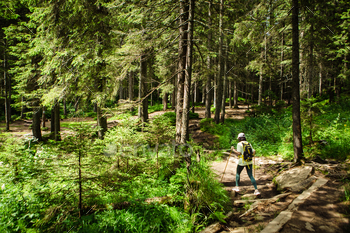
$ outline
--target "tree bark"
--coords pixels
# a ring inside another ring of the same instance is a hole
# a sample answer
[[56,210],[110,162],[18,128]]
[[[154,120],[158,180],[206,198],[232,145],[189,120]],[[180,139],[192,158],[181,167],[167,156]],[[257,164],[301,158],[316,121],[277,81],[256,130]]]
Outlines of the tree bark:
[[171,109],[174,110],[176,105],[176,96],[177,90],[176,86],[177,86],[176,82],[176,78],[173,78],[173,82],[174,86],[173,91],[171,97]]
[[60,130],[60,105],[58,101],[55,105],[54,112],[54,140],[57,141],[61,141]]
[[[134,71],[130,71],[128,77],[129,78],[128,83],[128,91],[129,101],[133,101],[134,97]],[[130,111],[134,111],[134,108],[132,107],[131,106]]]
[[147,122],[148,120],[148,97],[145,97],[147,93],[146,85],[147,73],[147,56],[146,54],[142,54],[140,60],[140,71],[139,90],[139,101],[141,101],[140,105],[139,103],[138,115],[142,122]]
[[301,132],[300,109],[300,101],[299,66],[299,32],[298,17],[299,11],[298,0],[293,0],[292,19],[292,64],[293,86],[292,94],[293,104],[292,114],[293,122],[293,134],[294,156],[294,162],[299,162],[303,157],[302,137]]
[[234,80],[234,89],[233,98],[234,102],[233,100],[234,108],[237,109],[238,107],[238,93],[237,86],[237,82],[238,81]]
[[263,51],[261,51],[261,57],[260,55],[261,61],[260,69],[259,78],[259,85],[258,100],[258,105],[261,105],[262,101],[263,85],[263,65],[262,61],[263,57]]
[[98,132],[98,137],[101,139],[103,139],[106,131],[107,131],[107,117],[103,115],[103,114],[102,110],[100,106],[98,106],[97,109],[97,126],[101,128],[100,129]]
[[209,1],[208,14],[208,32],[207,45],[209,53],[207,57],[207,65],[208,73],[206,82],[206,86],[205,91],[206,91],[205,96],[206,94],[205,107],[205,118],[211,118],[211,114],[210,107],[211,109],[212,91],[212,75],[211,71],[212,67],[212,61],[210,51],[211,53],[211,48],[212,32],[211,25],[212,23],[211,18],[212,0]]
[[313,24],[311,24],[310,27],[310,37],[309,54],[309,59],[308,76],[308,98],[311,98],[313,89],[313,69],[314,71],[313,64],[313,48],[314,44],[312,36],[313,36]]
[[280,74],[280,81],[281,79],[280,88],[281,86],[280,100],[283,100],[283,91],[284,93],[283,87],[284,83],[283,81],[284,71],[284,67],[282,63],[284,60],[284,47],[285,43],[284,38],[284,32],[282,32],[282,40],[281,57]]
[[42,127],[45,128],[46,127],[46,123],[45,125],[46,122],[46,118],[45,113],[46,108],[44,107],[43,106],[42,117]]
[[323,80],[322,73],[323,69],[322,62],[320,62],[319,67],[320,67],[319,74],[319,95],[322,96],[322,84]]
[[223,77],[223,10],[224,0],[220,0],[220,7],[219,26],[219,46],[218,63],[218,67],[217,84],[216,89],[216,104],[214,120],[216,124],[220,124],[220,116],[222,101],[222,91],[223,85],[222,81]]
[[42,141],[41,128],[40,115],[41,117],[41,111],[40,107],[35,107],[34,109],[33,107],[32,124],[32,133],[35,139],[36,138],[38,141]]
[[229,102],[229,107],[231,110],[232,106],[232,82],[230,79],[229,84],[229,88],[228,86],[229,90],[228,88]]
[[227,69],[228,51],[228,46],[229,42],[227,38],[226,41],[226,48],[225,52],[224,69],[224,78],[223,91],[222,108],[221,122],[224,123],[225,119],[225,108],[226,104],[227,90],[227,85],[228,81],[227,76]]
[[[189,139],[189,133],[188,129],[189,121],[190,99],[191,95],[191,81],[192,75],[193,45],[193,35],[194,25],[193,27],[194,21],[194,14],[195,0],[190,0],[189,3],[189,8],[188,25],[187,44],[186,67],[184,87],[184,92],[183,109],[181,137],[181,143],[186,143]],[[190,157],[188,162],[186,158],[187,163],[190,163]]]
[[187,2],[180,0],[180,19],[179,26],[180,24],[179,31],[180,35],[179,40],[179,50],[178,55],[179,53],[178,72],[177,82],[176,115],[176,135],[175,140],[177,144],[181,144],[182,126],[183,122],[182,117],[183,117],[184,95],[185,71],[186,67],[187,41],[187,24],[185,24],[188,18],[188,13]]
[[5,98],[5,115],[6,131],[8,131],[10,130],[11,112],[10,101],[11,103],[11,95],[10,93],[11,85],[9,77],[7,74],[7,64],[6,51],[6,47],[7,45],[5,41],[4,50],[4,59],[3,63],[4,69],[4,80]]
[[167,109],[168,95],[168,93],[164,93],[163,99],[162,103],[163,101],[163,111],[166,111]]
[[55,138],[54,134],[55,136],[55,106],[53,106],[51,110],[51,113],[50,126],[51,137],[49,138],[53,139]]

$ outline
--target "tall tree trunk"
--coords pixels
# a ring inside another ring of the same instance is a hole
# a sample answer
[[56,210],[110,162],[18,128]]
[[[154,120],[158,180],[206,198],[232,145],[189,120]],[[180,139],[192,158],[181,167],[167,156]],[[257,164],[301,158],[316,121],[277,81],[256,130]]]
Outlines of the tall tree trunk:
[[[194,15],[195,0],[190,0],[189,3],[189,9],[188,24],[187,47],[186,64],[186,68],[184,88],[183,112],[182,121],[181,143],[186,143],[189,139],[189,133],[188,129],[189,121],[189,112],[190,106],[191,88],[192,69],[193,53],[193,45]],[[190,157],[189,159],[186,159],[187,165],[189,166],[190,161]]]
[[231,110],[232,106],[232,82],[233,81],[229,80],[229,88],[228,86],[229,90],[228,88],[229,102],[229,107]]
[[100,129],[98,132],[98,137],[101,139],[103,139],[105,134],[107,130],[107,117],[103,115],[103,113],[101,108],[98,104],[97,109],[97,126],[101,128]]
[[55,105],[54,105],[51,110],[51,113],[50,126],[51,137],[50,138],[54,140],[55,138]]
[[6,127],[6,131],[8,131],[10,130],[11,112],[10,101],[11,103],[11,97],[10,93],[11,85],[9,77],[7,74],[7,64],[6,51],[6,47],[7,45],[5,41],[4,50],[4,59],[3,63],[4,69],[4,80],[5,98],[5,117]]
[[[284,38],[284,32],[282,32],[282,40],[281,53],[281,57],[280,74],[280,85],[281,91],[280,96],[280,100],[283,100],[283,92],[284,92],[283,88],[284,82],[283,78],[284,74],[284,67],[282,63],[283,63],[284,59],[284,47],[285,43]],[[284,28],[284,23],[283,26]]]
[[139,89],[139,101],[141,101],[140,105],[139,103],[138,115],[142,122],[147,122],[148,120],[148,97],[145,97],[147,93],[146,85],[147,73],[147,56],[146,54],[142,54],[140,60],[140,70]]
[[314,71],[313,64],[313,48],[314,44],[312,36],[313,36],[313,24],[311,24],[310,27],[310,37],[309,54],[309,59],[308,76],[308,92],[307,97],[310,98],[311,98],[313,89],[313,75]]
[[171,97],[171,109],[174,110],[176,105],[176,96],[177,90],[176,85],[177,87],[176,78],[173,78],[173,82],[172,80],[174,86],[173,91]]
[[45,122],[46,124],[45,110],[47,109],[45,107],[41,108],[43,109],[42,114],[42,127],[45,128],[46,126]]
[[41,114],[41,110],[40,107],[35,107],[34,109],[33,107],[32,124],[32,133],[34,137],[35,138],[39,141],[42,141],[41,126],[40,118]]
[[323,80],[322,75],[323,69],[322,62],[320,62],[319,67],[320,67],[319,70],[319,95],[322,96],[322,84]]
[[263,55],[263,51],[261,51],[261,55],[260,58],[261,62],[259,76],[259,85],[258,100],[258,105],[261,105],[262,101],[263,85],[263,61],[262,63]]
[[216,95],[216,106],[214,120],[216,124],[219,124],[220,120],[220,116],[222,101],[222,95],[223,81],[222,83],[223,75],[223,26],[223,10],[224,0],[220,0],[220,7],[219,26],[219,45],[218,64],[218,73],[217,78]]
[[24,110],[25,112],[24,98],[25,97],[21,96],[21,105],[22,103],[21,109],[20,118],[23,119],[24,119]]
[[210,51],[211,53],[212,28],[211,30],[212,24],[211,18],[212,0],[209,1],[208,14],[208,32],[207,45],[209,53],[207,56],[207,65],[208,73],[206,83],[206,91],[205,96],[206,94],[205,109],[205,118],[211,118],[211,114],[210,107],[211,109],[212,91],[212,75],[211,71],[212,67],[212,61]]
[[57,141],[61,141],[60,128],[60,105],[58,101],[55,105],[54,116],[54,140]]
[[228,84],[227,86],[228,81],[227,76],[227,69],[228,53],[228,49],[229,41],[230,40],[226,39],[226,48],[225,52],[224,69],[224,79],[223,92],[222,109],[221,122],[224,123],[225,119],[225,107],[226,105],[227,89]]
[[[128,91],[129,101],[131,101],[132,102],[134,98],[134,71],[130,71],[128,75],[129,80],[128,81]],[[134,111],[134,108],[132,107],[131,106],[130,111]]]
[[206,102],[206,95],[207,97],[206,92],[206,86],[204,83],[202,86],[202,101],[201,99],[202,104],[205,104]]
[[175,140],[177,144],[181,144],[182,126],[183,122],[182,117],[183,119],[184,95],[184,86],[186,73],[185,68],[186,70],[187,41],[187,29],[188,25],[184,23],[188,20],[188,11],[187,2],[180,0],[180,19],[179,26],[180,24],[179,31],[180,35],[179,40],[179,53],[178,51],[179,57],[178,67],[177,88],[177,95],[176,102],[177,100],[176,109],[176,135]]
[[168,95],[168,93],[164,93],[163,96],[164,94],[163,99],[162,103],[163,101],[163,111],[166,111],[167,109]]
[[238,107],[238,95],[237,82],[238,81],[234,80],[234,91],[233,98],[234,102],[233,100],[234,108],[237,109]]
[[[78,168],[79,166],[78,177],[79,193],[78,205],[79,213],[79,218],[81,218],[83,214],[82,201],[82,191],[83,193],[82,186],[82,172],[81,167],[82,153],[81,149],[79,149],[78,156]],[[80,140],[82,140],[81,137]]]
[[299,162],[303,157],[302,137],[301,132],[300,108],[300,101],[299,66],[299,43],[298,12],[299,14],[298,0],[293,0],[292,19],[292,64],[293,86],[292,92],[293,100],[293,107],[292,111],[293,125],[293,134],[294,156],[294,162]]

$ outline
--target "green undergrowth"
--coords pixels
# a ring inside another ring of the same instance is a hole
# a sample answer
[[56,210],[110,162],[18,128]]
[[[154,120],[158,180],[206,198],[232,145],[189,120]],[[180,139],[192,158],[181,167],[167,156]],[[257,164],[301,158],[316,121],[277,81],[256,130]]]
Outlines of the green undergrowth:
[[[215,221],[223,221],[224,215],[228,210],[229,196],[216,179],[204,155],[201,162],[197,162],[193,153],[189,174],[182,156],[175,156],[172,140],[174,127],[169,126],[170,117],[164,116],[157,116],[141,130],[140,125],[136,124],[137,120],[126,119],[106,133],[104,140],[96,139],[96,129],[87,124],[70,125],[72,133],[59,142],[49,141],[44,143],[31,139],[8,138],[0,141],[0,232],[196,232]],[[199,150],[203,153],[202,148],[190,142],[188,149]],[[154,146],[158,143],[159,147]]]
[[[252,143],[253,148],[257,150],[257,156],[268,156],[281,155],[286,159],[293,160],[293,147],[292,116],[292,108],[288,107],[279,110],[266,113],[261,113],[253,117],[248,117],[243,120],[238,120],[226,119],[224,124],[215,124],[212,119],[203,119],[200,124],[202,130],[218,136],[218,141],[216,149],[229,149],[232,144],[236,146],[238,133],[245,132],[248,141]],[[328,100],[324,100],[314,98],[307,101],[302,101],[301,115],[302,125],[303,151],[307,159],[317,156],[317,155],[325,159],[332,159],[345,160],[350,153],[350,102],[345,98],[338,102],[340,104],[330,104]]]

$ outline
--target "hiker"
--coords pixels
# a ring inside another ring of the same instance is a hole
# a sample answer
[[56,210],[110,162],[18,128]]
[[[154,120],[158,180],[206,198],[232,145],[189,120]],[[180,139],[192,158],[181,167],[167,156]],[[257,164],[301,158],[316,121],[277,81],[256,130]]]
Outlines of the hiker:
[[256,182],[253,176],[253,166],[252,161],[253,160],[249,161],[244,160],[244,144],[249,144],[248,149],[250,145],[252,157],[257,152],[252,148],[251,144],[246,141],[246,138],[244,133],[239,133],[237,138],[238,140],[237,149],[236,151],[233,145],[231,148],[232,151],[239,156],[236,173],[236,186],[232,190],[236,192],[240,192],[239,185],[240,179],[240,175],[245,166],[246,167],[247,173],[255,189],[254,194],[255,195],[260,195],[260,192],[258,191]]

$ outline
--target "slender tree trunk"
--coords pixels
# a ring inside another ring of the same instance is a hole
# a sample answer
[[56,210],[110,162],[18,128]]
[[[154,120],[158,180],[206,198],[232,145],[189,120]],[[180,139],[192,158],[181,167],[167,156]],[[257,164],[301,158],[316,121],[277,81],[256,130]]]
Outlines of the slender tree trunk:
[[66,100],[64,97],[63,101],[64,113],[63,111],[64,116],[67,116],[67,109]]
[[124,91],[123,85],[123,81],[120,82],[119,93],[119,99],[124,99],[123,91]]
[[[78,161],[79,168],[79,172],[78,176],[79,175],[78,179],[79,191],[78,210],[79,208],[79,218],[81,218],[83,214],[82,203],[82,176],[81,165],[81,161],[82,157],[81,150],[79,150]],[[80,140],[82,140],[81,138]]]
[[233,98],[234,102],[233,102],[235,110],[236,109],[238,109],[238,95],[237,82],[238,81],[234,80],[234,91]]
[[101,139],[103,139],[105,134],[107,130],[107,117],[103,115],[103,114],[102,110],[100,106],[98,106],[97,109],[97,120],[98,120],[97,124],[100,128],[100,130],[98,132],[98,137]]
[[47,109],[45,107],[41,108],[43,109],[42,114],[42,127],[45,128],[46,126],[45,122],[46,124],[45,110]]
[[205,84],[203,84],[202,89],[202,102],[201,100],[202,104],[205,104],[206,102],[206,95],[207,97],[206,92],[206,88]]
[[[206,91],[205,96],[206,94],[205,109],[205,118],[211,118],[211,114],[210,107],[211,109],[212,91],[212,75],[211,71],[212,67],[212,63],[211,54],[209,53],[207,57],[207,68],[209,72],[208,73],[206,83]],[[211,18],[212,0],[209,1],[208,16],[208,34],[207,43],[208,51],[211,52],[211,48],[212,32],[211,25],[212,23]]]
[[7,45],[5,41],[4,50],[4,59],[3,63],[4,69],[4,80],[5,98],[5,115],[6,131],[8,131],[10,130],[11,112],[10,114],[11,109],[10,105],[11,99],[10,91],[11,87],[11,85],[9,77],[7,74],[7,64],[6,51],[6,47]]
[[[134,71],[130,71],[128,75],[129,80],[128,81],[128,91],[129,101],[133,101],[134,97]],[[130,111],[134,111],[134,108],[132,107],[131,106]]]
[[309,59],[308,76],[308,94],[308,98],[311,98],[312,94],[313,86],[313,67],[313,48],[314,44],[312,36],[313,36],[313,24],[311,24],[310,27],[310,37],[309,54]]
[[163,100],[163,111],[166,111],[167,109],[168,95],[168,93],[164,93]]
[[[190,99],[191,95],[191,79],[192,75],[193,47],[193,35],[194,25],[193,27],[194,21],[194,14],[195,0],[190,0],[189,3],[188,29],[187,42],[186,68],[186,73],[185,77],[184,90],[183,111],[182,122],[181,143],[186,143],[189,139],[189,133],[188,129],[189,121]],[[191,158],[187,159],[186,160],[188,167],[190,163]]]
[[53,106],[51,110],[51,113],[50,126],[51,137],[49,138],[54,139],[55,137],[55,106]]
[[[284,47],[285,43],[284,38],[284,32],[282,32],[282,40],[281,57],[280,74],[280,85],[281,91],[280,96],[280,100],[283,100],[283,92],[284,92],[283,88],[284,82],[283,78],[284,74],[284,67],[282,63],[284,60]],[[283,26],[284,28],[284,25]]]
[[24,110],[25,112],[24,98],[25,97],[21,96],[21,102],[22,106],[21,107],[21,111],[20,115],[21,119],[24,119]]
[[223,92],[222,109],[221,122],[224,123],[225,119],[225,108],[226,104],[227,90],[227,85],[228,81],[227,76],[227,67],[228,53],[228,49],[229,41],[230,40],[226,39],[226,48],[225,52],[224,69],[224,79]]
[[180,24],[179,31],[180,35],[179,40],[179,53],[178,51],[179,57],[178,69],[177,86],[177,95],[176,102],[177,100],[176,109],[176,136],[175,140],[177,144],[181,144],[182,126],[183,122],[182,117],[183,119],[184,95],[184,86],[186,73],[185,72],[186,67],[187,41],[187,31],[188,25],[184,23],[188,20],[188,11],[187,2],[180,0],[180,19],[179,26]]
[[55,114],[54,119],[54,140],[57,141],[61,141],[60,130],[60,105],[58,101],[55,105],[54,116]]
[[292,64],[293,86],[292,92],[293,100],[293,107],[292,111],[293,125],[293,134],[294,156],[294,162],[299,162],[303,157],[302,137],[301,132],[300,108],[300,101],[299,66],[299,34],[298,15],[299,13],[298,0],[293,0],[292,19]]
[[232,106],[232,82],[230,79],[229,84],[229,88],[228,92],[229,98],[229,107],[231,110]]
[[171,109],[174,110],[176,105],[176,95],[177,91],[176,84],[177,86],[176,82],[176,78],[174,78],[173,81],[174,86],[173,91],[171,97]]
[[262,63],[263,55],[263,50],[261,53],[261,58],[260,56],[261,60],[260,70],[259,77],[259,85],[258,100],[258,105],[261,105],[262,101],[263,85],[263,61]]
[[40,118],[41,114],[41,110],[40,107],[35,107],[34,109],[33,107],[32,124],[32,133],[34,137],[35,138],[39,141],[42,141],[41,126]]
[[323,80],[322,75],[323,69],[322,62],[320,62],[319,67],[320,67],[319,74],[319,95],[322,96],[322,84]]
[[222,93],[223,85],[222,81],[223,77],[223,10],[224,0],[221,0],[220,5],[219,27],[219,45],[218,64],[218,73],[217,78],[216,95],[217,93],[216,100],[216,106],[214,120],[216,124],[219,124],[220,120],[220,116],[222,101]]
[[147,55],[143,54],[140,59],[140,71],[139,90],[139,101],[141,101],[138,111],[139,118],[140,118],[142,122],[147,122],[148,120],[148,97],[145,97],[147,93],[146,87],[147,69]]

